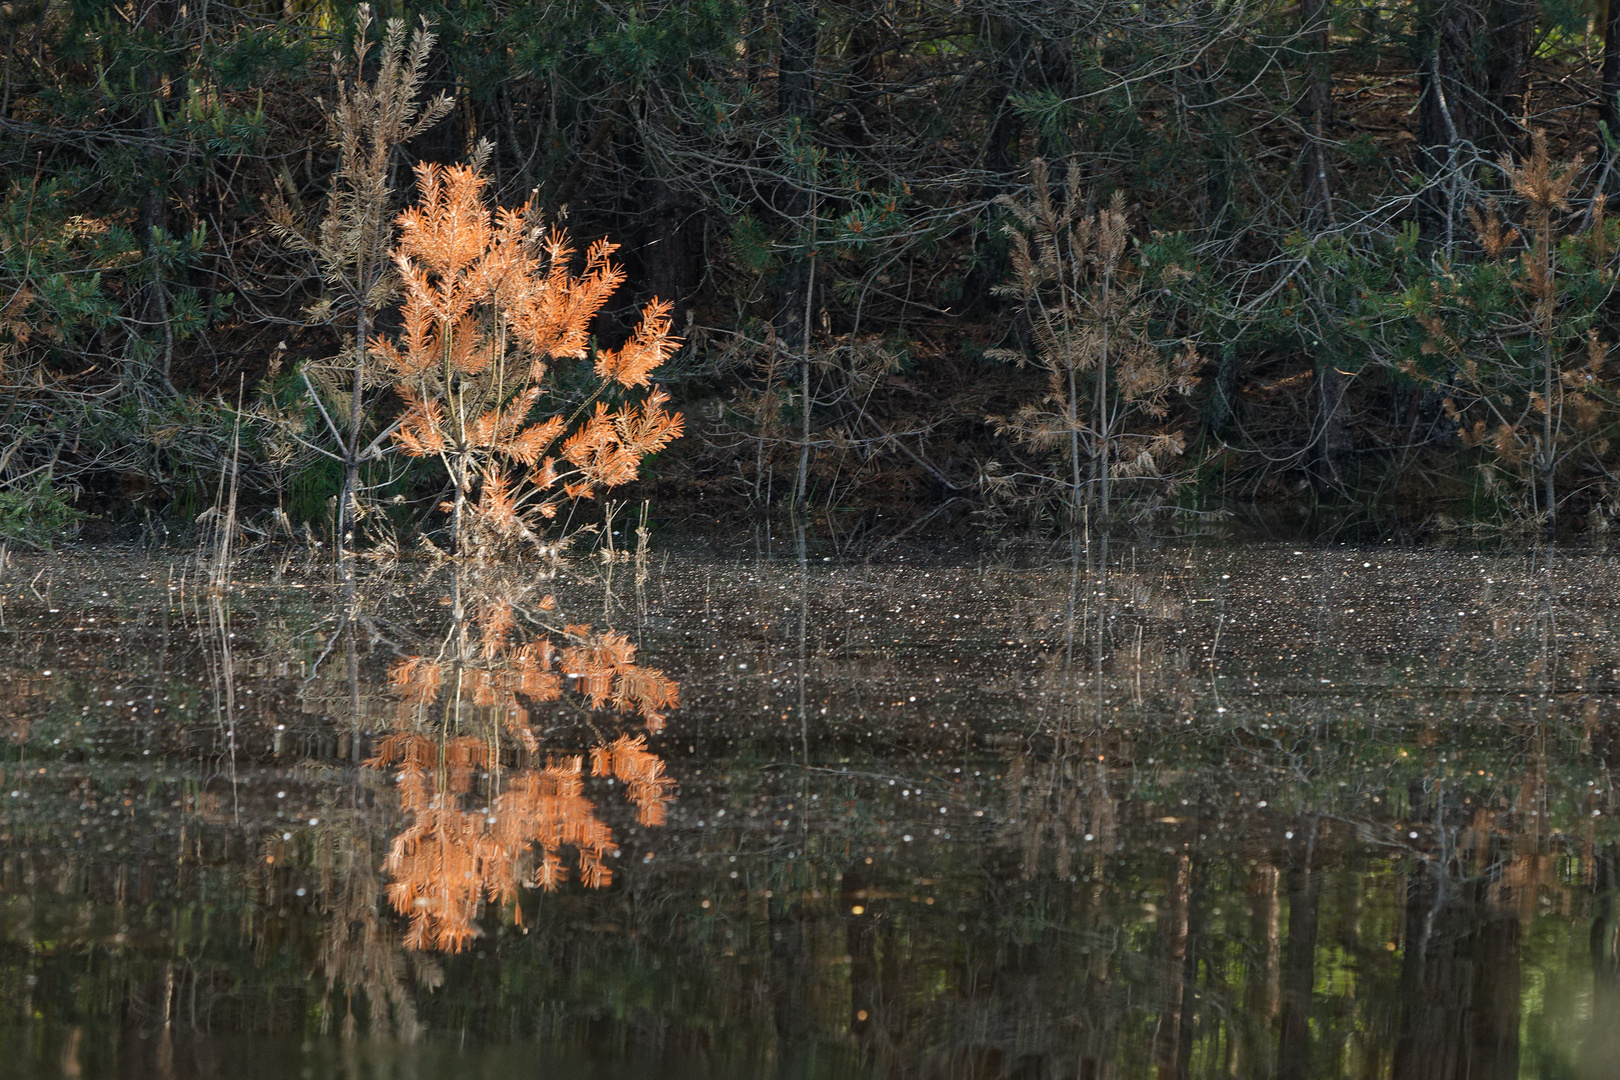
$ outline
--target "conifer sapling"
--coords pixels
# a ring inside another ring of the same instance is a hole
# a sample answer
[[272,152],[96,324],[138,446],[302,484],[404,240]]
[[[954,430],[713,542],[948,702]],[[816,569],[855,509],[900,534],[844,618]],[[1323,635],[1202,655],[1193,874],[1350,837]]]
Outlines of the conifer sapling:
[[[654,299],[644,308],[640,324],[623,347],[595,352],[596,391],[573,415],[538,415],[556,364],[590,356],[590,322],[625,278],[611,258],[616,246],[602,239],[589,246],[580,273],[570,269],[575,251],[563,230],[538,226],[533,205],[492,212],[484,199],[485,180],[474,166],[423,164],[417,167],[420,202],[399,215],[395,262],[403,282],[402,332],[396,340],[376,335],[370,344],[407,406],[394,439],[409,456],[440,458],[448,471],[454,500],[446,504],[457,550],[520,539],[535,541],[539,520],[552,518],[565,501],[587,498],[634,478],[642,460],[682,434],[682,417],[664,410],[668,394],[651,384],[650,374],[680,345],[671,332],[670,303]],[[612,405],[599,399],[612,388],[650,391],[642,401]]]

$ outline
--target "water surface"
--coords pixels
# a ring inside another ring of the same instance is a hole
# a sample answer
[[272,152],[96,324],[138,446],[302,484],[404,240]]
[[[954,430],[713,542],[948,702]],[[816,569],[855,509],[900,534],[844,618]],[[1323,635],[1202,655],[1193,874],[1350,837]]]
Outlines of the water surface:
[[1617,563],[1605,555],[1265,546],[1115,546],[1068,560],[736,563],[684,556],[562,570],[379,566],[348,590],[309,568],[298,551],[243,563],[221,589],[192,563],[130,553],[13,558],[0,587],[0,1074],[31,1077],[1301,1077],[1607,1077],[1620,1074],[1620,919],[1616,919]]

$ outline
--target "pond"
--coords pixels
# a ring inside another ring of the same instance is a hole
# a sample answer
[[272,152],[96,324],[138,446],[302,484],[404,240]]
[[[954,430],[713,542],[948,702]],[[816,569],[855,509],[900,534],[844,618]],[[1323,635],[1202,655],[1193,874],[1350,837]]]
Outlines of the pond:
[[1405,1078],[1609,1077],[1620,1073],[1620,823],[1612,770],[1620,754],[1620,565],[1605,553],[1182,542],[1135,546],[1118,542],[1052,558],[893,556],[882,562],[727,561],[675,549],[646,559],[560,567],[375,566],[342,587],[301,551],[243,561],[223,583],[194,560],[122,553],[12,557],[0,582],[0,1075],[26,1077],[410,1077]]

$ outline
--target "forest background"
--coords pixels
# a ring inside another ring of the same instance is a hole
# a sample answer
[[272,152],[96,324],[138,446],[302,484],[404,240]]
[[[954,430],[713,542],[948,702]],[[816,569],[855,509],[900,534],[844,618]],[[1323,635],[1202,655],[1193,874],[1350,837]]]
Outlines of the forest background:
[[[617,493],[705,529],[790,512],[838,544],[912,528],[1050,528],[1084,515],[1323,509],[1437,529],[1470,523],[1602,530],[1620,510],[1620,397],[1606,346],[1617,334],[1613,289],[1620,234],[1604,203],[1620,181],[1620,10],[1554,0],[1423,0],[1419,2],[1076,0],[485,0],[377,6],[377,16],[433,26],[420,97],[454,102],[390,152],[389,214],[411,205],[414,166],[478,161],[498,206],[525,204],[584,246],[610,237],[628,280],[597,318],[591,348],[625,341],[653,296],[670,302],[680,349],[654,376],[681,412],[687,436],[643,463],[641,479]],[[9,0],[0,19],[0,534],[37,545],[78,530],[109,537],[195,520],[215,499],[227,461],[262,529],[336,527],[343,462],[309,449],[347,395],[333,360],[353,348],[354,323],[315,262],[276,227],[276,211],[316,221],[343,197],[329,115],[343,79],[375,77],[376,50],[354,71],[357,5]],[[395,524],[432,524],[444,482],[382,439],[405,404],[381,385],[369,391],[363,500]],[[560,378],[552,393],[586,400],[589,380]],[[398,332],[398,303],[379,304],[377,329]]]

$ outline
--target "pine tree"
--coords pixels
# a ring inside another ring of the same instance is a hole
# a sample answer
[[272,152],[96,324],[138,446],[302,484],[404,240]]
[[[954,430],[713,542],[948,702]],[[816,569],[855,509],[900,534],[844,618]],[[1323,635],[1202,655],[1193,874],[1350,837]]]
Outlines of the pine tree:
[[[1143,430],[1142,421],[1162,422],[1168,415],[1167,400],[1171,392],[1189,393],[1202,362],[1190,344],[1173,353],[1150,340],[1146,333],[1148,306],[1130,251],[1129,223],[1122,196],[1116,193],[1107,209],[1086,212],[1077,164],[1068,169],[1066,192],[1054,192],[1044,160],[1034,160],[1029,201],[1003,196],[996,201],[1014,215],[1005,230],[1012,243],[1013,278],[996,291],[1016,301],[1032,326],[1036,362],[1047,371],[1047,394],[1008,417],[990,417],[999,434],[1010,434],[1036,450],[1066,453],[1073,508],[1093,499],[1083,493],[1089,485],[1104,516],[1111,510],[1113,485],[1120,479],[1164,480],[1166,465],[1184,449],[1183,435],[1171,426]],[[1022,351],[996,350],[993,354],[1024,364],[1028,358]]]
[[1446,392],[1445,407],[1465,446],[1482,448],[1492,463],[1484,470],[1488,484],[1499,489],[1502,477],[1516,482],[1528,517],[1553,529],[1561,506],[1590,479],[1601,479],[1617,398],[1606,371],[1608,347],[1597,331],[1597,320],[1615,285],[1616,245],[1601,191],[1594,194],[1583,224],[1571,211],[1570,197],[1582,160],[1560,163],[1551,158],[1545,131],[1533,135],[1531,155],[1520,163],[1505,154],[1498,164],[1523,212],[1518,225],[1503,221],[1503,208],[1495,199],[1469,214],[1483,258],[1457,265],[1441,261],[1404,299],[1422,332],[1422,352],[1402,365],[1406,373]]
[[[655,299],[646,305],[639,327],[622,347],[595,352],[593,399],[572,412],[536,416],[556,364],[590,356],[590,322],[625,278],[610,258],[617,247],[603,240],[589,246],[581,273],[571,272],[574,250],[562,229],[540,227],[533,204],[492,212],[484,201],[485,180],[474,167],[427,164],[417,167],[420,202],[400,215],[395,261],[404,284],[403,331],[397,339],[375,336],[370,346],[407,406],[394,438],[407,455],[441,459],[453,490],[451,533],[458,552],[515,539],[535,540],[539,519],[553,518],[563,501],[586,498],[635,478],[641,460],[682,434],[682,417],[664,411],[667,395],[649,376],[679,345],[670,332],[670,304]],[[643,401],[611,406],[599,398],[612,390],[652,389]]]
[[311,255],[318,265],[327,293],[306,314],[310,320],[350,326],[345,353],[329,362],[307,364],[301,372],[310,400],[321,415],[334,448],[316,447],[341,463],[344,475],[335,527],[335,551],[342,566],[360,494],[360,467],[382,444],[367,436],[378,375],[367,349],[377,315],[398,291],[392,263],[395,154],[401,145],[431,128],[450,113],[454,100],[442,93],[424,105],[419,101],[435,39],[426,20],[407,40],[403,20],[390,19],[384,28],[376,76],[369,81],[362,77],[371,48],[369,4],[360,4],[352,60],[333,56],[336,99],[326,111],[329,138],[340,153],[327,208],[316,226],[299,220],[286,201],[278,196],[270,206],[274,231],[289,247]]

